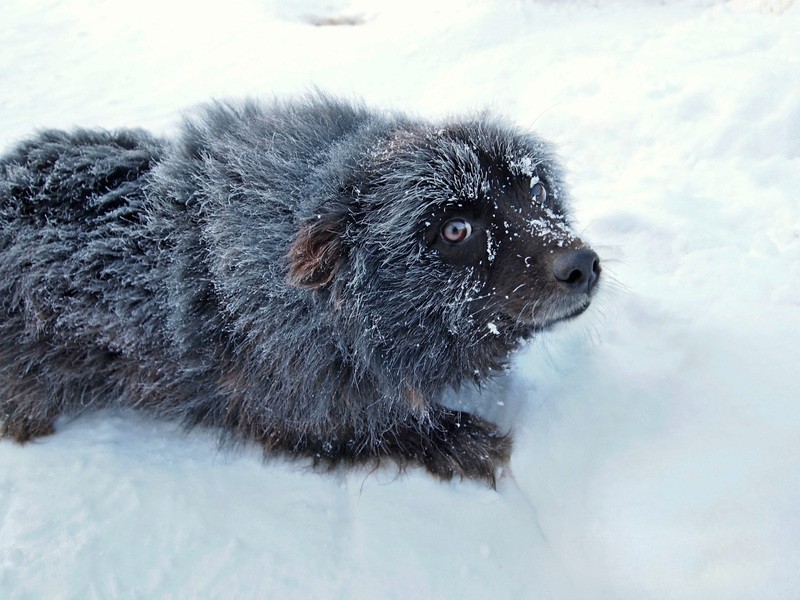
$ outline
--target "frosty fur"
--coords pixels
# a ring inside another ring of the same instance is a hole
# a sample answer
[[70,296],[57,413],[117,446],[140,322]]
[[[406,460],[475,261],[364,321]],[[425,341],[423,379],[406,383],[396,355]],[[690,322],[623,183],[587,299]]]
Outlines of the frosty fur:
[[[489,115],[435,124],[318,95],[285,102],[214,103],[186,120],[176,140],[160,139],[140,130],[44,132],[0,158],[0,416],[3,434],[21,443],[52,432],[56,417],[114,405],[140,408],[190,424],[217,427],[227,439],[258,442],[268,453],[307,457],[321,467],[377,463],[386,457],[401,466],[420,464],[440,478],[471,477],[492,483],[511,452],[511,438],[480,418],[439,405],[445,389],[478,383],[503,369],[511,353],[537,331],[584,311],[594,289],[573,290],[553,276],[554,262],[583,248],[565,217],[565,189],[548,144]],[[452,215],[466,215],[479,225],[468,245],[449,247],[437,234]],[[546,185],[547,203],[530,199],[535,181]]]

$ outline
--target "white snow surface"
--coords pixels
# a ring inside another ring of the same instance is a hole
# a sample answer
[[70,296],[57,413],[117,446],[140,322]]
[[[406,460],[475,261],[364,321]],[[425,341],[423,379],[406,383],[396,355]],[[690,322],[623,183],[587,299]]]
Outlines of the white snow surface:
[[726,598],[797,598],[800,579],[800,353],[800,10],[791,0],[617,0],[440,2],[235,0],[192,4],[164,0],[2,0],[0,11],[0,145],[4,148],[40,127],[141,126],[169,134],[182,109],[213,97],[299,93],[313,86],[434,117],[489,107],[556,142],[570,174],[578,231],[603,256],[603,291],[586,315],[534,342],[507,377],[476,396],[453,398],[513,428],[517,447],[496,492],[471,482],[439,483],[417,469],[399,477],[390,469],[330,476],[279,459],[264,464],[257,449],[219,450],[212,432],[183,433],[178,426],[135,413],[106,413],[60,422],[56,435],[23,447],[0,441],[0,598],[455,598]]

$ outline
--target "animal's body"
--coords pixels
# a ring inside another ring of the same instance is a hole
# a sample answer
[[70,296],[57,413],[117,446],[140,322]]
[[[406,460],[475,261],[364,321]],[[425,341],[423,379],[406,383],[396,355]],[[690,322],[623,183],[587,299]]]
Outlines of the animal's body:
[[598,257],[571,233],[565,211],[566,194],[558,165],[545,141],[488,116],[435,124],[317,95],[288,102],[213,103],[184,124],[176,140],[160,139],[140,130],[43,132],[0,158],[0,417],[3,434],[21,443],[51,432],[57,416],[115,405],[141,408],[191,424],[214,426],[235,439],[256,441],[269,452],[310,457],[320,465],[361,464],[389,458],[401,465],[420,464],[439,477],[466,476],[491,481],[510,455],[511,439],[480,418],[440,405],[444,390],[481,381],[503,369],[511,353],[535,333],[588,307],[599,272]]

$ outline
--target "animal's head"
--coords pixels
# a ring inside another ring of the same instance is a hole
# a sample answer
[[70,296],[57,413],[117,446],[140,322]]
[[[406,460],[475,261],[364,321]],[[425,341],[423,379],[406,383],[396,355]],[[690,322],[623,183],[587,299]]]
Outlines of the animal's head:
[[465,379],[478,380],[502,366],[512,350],[533,333],[580,314],[588,307],[601,271],[598,255],[573,234],[566,211],[566,191],[549,145],[533,135],[520,134],[494,121],[481,120],[435,128],[416,125],[395,127],[354,169],[353,179],[342,187],[347,200],[331,204],[334,209],[307,222],[300,230],[290,254],[290,282],[327,294],[335,313],[347,324],[340,329],[352,333],[351,351],[366,354],[387,380],[405,381],[417,389],[429,382],[432,387],[456,384]]

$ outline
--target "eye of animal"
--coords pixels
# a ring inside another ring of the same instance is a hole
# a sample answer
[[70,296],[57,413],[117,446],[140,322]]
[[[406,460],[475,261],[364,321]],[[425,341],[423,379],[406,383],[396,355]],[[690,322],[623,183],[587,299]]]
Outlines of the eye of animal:
[[467,221],[460,218],[449,219],[442,227],[441,232],[442,238],[447,242],[456,244],[464,241],[470,237],[472,233],[472,225]]
[[547,196],[547,192],[543,184],[539,181],[533,182],[532,180],[531,187],[531,192],[533,200],[539,203],[544,204],[546,200]]

